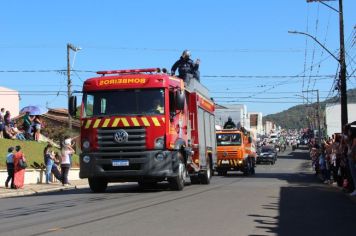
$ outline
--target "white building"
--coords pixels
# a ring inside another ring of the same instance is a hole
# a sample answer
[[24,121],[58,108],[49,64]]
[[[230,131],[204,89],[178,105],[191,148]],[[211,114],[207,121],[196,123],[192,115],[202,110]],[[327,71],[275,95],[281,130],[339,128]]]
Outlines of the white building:
[[274,125],[274,123],[270,121],[266,121],[264,127],[264,131],[265,135],[269,135],[275,128]]
[[263,134],[262,114],[261,112],[248,112],[248,116],[250,123],[250,128],[255,130],[257,133],[258,134]]
[[216,124],[222,126],[223,126],[228,119],[228,117],[231,117],[233,122],[237,125],[239,124],[244,127],[249,128],[250,128],[250,123],[248,118],[247,109],[246,105],[238,104],[234,104],[232,105],[217,105],[216,107],[215,116]]
[[0,109],[4,107],[5,111],[10,111],[11,117],[14,117],[19,115],[19,93],[18,91],[3,87],[0,87]]
[[[330,138],[334,133],[340,133],[341,131],[341,108],[340,104],[326,104],[325,112],[326,120],[326,124],[327,134]],[[356,121],[356,103],[349,103],[347,107],[348,111],[348,121],[349,123],[355,121]]]

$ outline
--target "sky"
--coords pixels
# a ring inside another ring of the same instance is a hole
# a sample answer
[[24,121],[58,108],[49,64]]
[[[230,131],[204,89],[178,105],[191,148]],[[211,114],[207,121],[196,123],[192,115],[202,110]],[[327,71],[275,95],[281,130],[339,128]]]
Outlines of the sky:
[[[156,0],[147,1],[141,0],[63,1],[3,1],[0,16],[0,86],[20,91],[20,108],[29,105],[38,105],[52,108],[67,107],[67,76],[62,70],[66,70],[67,62],[66,44],[70,43],[82,49],[76,53],[71,50],[70,55],[72,67],[73,90],[80,91],[84,80],[96,76],[95,71],[153,67],[168,68],[179,58],[183,50],[190,49],[193,59],[200,59],[201,82],[208,88],[215,101],[220,104],[246,104],[249,112],[261,112],[265,115],[283,111],[292,106],[316,101],[316,94],[312,92],[302,92],[308,90],[319,90],[321,100],[339,94],[333,87],[339,63],[310,38],[303,35],[289,34],[289,29],[310,33],[338,57],[339,38],[338,14],[320,3],[308,3],[304,0],[276,0],[264,1],[222,0],[218,1],[208,0],[201,1],[183,0],[178,1]],[[347,57],[348,72],[351,76],[356,67],[355,18],[356,0],[344,0],[345,41]],[[356,88],[356,78],[354,73],[348,80],[348,88]],[[338,9],[338,1],[330,1],[330,5]]]

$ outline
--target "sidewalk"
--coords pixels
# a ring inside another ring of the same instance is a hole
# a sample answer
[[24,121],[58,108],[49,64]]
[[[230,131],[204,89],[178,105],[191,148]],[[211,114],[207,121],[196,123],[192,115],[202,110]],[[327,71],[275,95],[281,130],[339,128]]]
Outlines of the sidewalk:
[[78,180],[74,180],[70,181],[71,185],[66,187],[64,186],[59,182],[48,184],[26,184],[23,189],[17,189],[5,188],[5,186],[1,186],[0,189],[0,199],[3,198],[14,197],[18,196],[35,195],[41,193],[60,191],[72,189],[88,188],[89,187],[87,179],[82,179]]

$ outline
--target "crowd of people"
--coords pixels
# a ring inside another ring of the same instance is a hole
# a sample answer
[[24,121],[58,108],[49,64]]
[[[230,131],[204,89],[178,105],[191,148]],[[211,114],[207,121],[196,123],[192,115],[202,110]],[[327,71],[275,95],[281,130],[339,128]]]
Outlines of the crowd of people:
[[23,117],[23,122],[21,126],[11,118],[10,111],[5,111],[5,108],[1,108],[0,113],[0,138],[11,139],[16,140],[14,139],[21,140],[29,140],[40,141],[41,130],[43,123],[40,116],[36,115],[31,115],[28,111]]
[[343,129],[343,133],[337,133],[327,140],[322,141],[321,145],[315,143],[315,140],[310,143],[310,154],[315,172],[322,180],[325,184],[334,184],[341,187],[352,196],[356,196],[356,121],[346,125]]
[[[53,177],[54,177],[61,182],[63,186],[67,186],[70,184],[68,178],[69,170],[72,164],[72,156],[75,152],[72,146],[74,145],[70,137],[65,137],[64,140],[61,144],[60,151],[57,153],[51,144],[47,144],[43,152],[43,160],[46,167],[45,172],[45,176],[46,184],[49,184],[54,181]],[[23,188],[24,184],[25,170],[27,167],[27,161],[24,154],[21,149],[21,146],[9,147],[8,152],[6,156],[6,164],[7,168],[8,176],[5,182],[5,187],[14,189]]]

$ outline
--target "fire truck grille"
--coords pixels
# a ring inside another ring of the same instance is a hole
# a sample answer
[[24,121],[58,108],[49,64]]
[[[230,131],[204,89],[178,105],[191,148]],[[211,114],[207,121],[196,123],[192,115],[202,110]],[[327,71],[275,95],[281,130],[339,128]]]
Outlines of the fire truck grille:
[[[146,149],[146,132],[145,128],[139,127],[134,128],[130,128],[118,129],[106,128],[98,129],[98,151],[108,153],[127,152],[131,152],[142,151]],[[119,142],[115,140],[115,135],[119,130],[123,130],[127,132],[128,136],[127,141]]]
[[223,158],[232,157],[236,157],[238,153],[237,151],[218,151],[217,156],[218,154],[218,158]]

